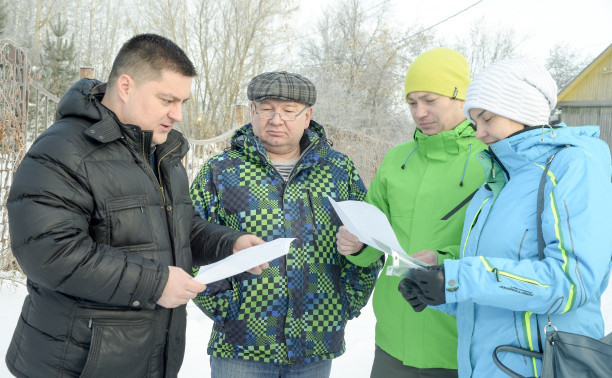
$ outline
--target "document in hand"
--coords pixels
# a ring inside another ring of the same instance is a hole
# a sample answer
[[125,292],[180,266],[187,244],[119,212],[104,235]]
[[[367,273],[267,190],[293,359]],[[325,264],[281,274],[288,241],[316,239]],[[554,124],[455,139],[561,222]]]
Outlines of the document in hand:
[[340,219],[350,232],[358,237],[360,241],[383,252],[393,256],[394,260],[394,265],[421,269],[429,265],[408,255],[401,247],[385,214],[374,206],[365,202],[349,200],[345,201],[337,202],[328,196],[329,200]]
[[296,238],[280,238],[269,242],[248,248],[233,254],[218,262],[200,267],[199,271],[195,278],[200,283],[206,284],[230,277],[243,272],[287,254],[291,243]]

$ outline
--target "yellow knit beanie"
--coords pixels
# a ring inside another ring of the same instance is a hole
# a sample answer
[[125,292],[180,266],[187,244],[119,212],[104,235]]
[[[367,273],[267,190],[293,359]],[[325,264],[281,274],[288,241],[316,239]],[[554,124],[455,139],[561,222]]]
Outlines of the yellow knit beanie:
[[465,57],[457,51],[447,48],[435,48],[424,53],[417,57],[408,69],[405,80],[405,86],[404,99],[407,100],[408,93],[423,91],[430,92],[456,99],[465,100],[466,93],[470,80],[470,72],[468,63]]

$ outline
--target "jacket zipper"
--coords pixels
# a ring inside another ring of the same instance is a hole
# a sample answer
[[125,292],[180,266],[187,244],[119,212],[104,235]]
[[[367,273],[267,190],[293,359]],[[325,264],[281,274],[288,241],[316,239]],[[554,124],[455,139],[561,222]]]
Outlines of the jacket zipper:
[[165,207],[166,202],[165,193],[162,185],[161,184],[161,177],[159,174],[159,169],[158,172],[159,178],[156,176],[154,171],[152,167],[151,168],[150,160],[147,155],[147,151],[145,150],[146,146],[145,140],[146,140],[144,132],[141,132],[141,136],[142,144],[141,143],[142,151],[142,156],[146,163],[146,165],[149,169],[150,172],[157,183],[161,193],[163,202]]
[[480,189],[478,188],[475,190],[463,200],[454,208],[451,211],[441,218],[441,220],[447,220],[456,213],[467,204],[468,204],[477,192]]
[[509,181],[510,177],[509,173],[505,167],[490,147],[487,151],[490,155],[492,162],[492,169],[491,167],[492,173],[492,178],[495,178],[495,170],[493,162],[495,161],[500,167],[507,177],[507,181]]
[[522,260],[521,259],[521,252],[524,241],[528,232],[528,229],[526,229],[521,240],[518,251],[517,256],[518,261]]
[[[282,176],[274,166],[273,164],[268,164],[277,174],[283,182],[283,186],[279,200],[281,205],[281,211],[284,211],[284,199],[286,192],[286,190],[289,185],[290,181],[294,178],[296,170],[300,165],[301,162],[308,151],[313,148],[319,138],[311,143],[307,147],[301,154],[299,159],[296,163],[286,182],[285,181]],[[255,143],[255,148],[257,152],[260,156],[263,162],[267,163],[267,155],[259,149],[258,143]],[[307,193],[310,205],[312,212],[312,204],[309,190]],[[288,363],[292,363],[293,358],[287,356],[285,360]],[[287,262],[287,258],[285,255],[285,271],[288,276]],[[285,319],[283,316],[282,321],[282,327],[284,330],[285,324]],[[286,345],[286,338],[283,332],[282,338]],[[313,222],[314,220],[314,210],[313,212]],[[243,149],[244,147],[244,141],[243,143]]]
[[178,149],[181,145],[180,141],[177,145],[160,158],[157,162],[157,168],[159,179],[160,189],[162,193],[164,204],[166,204],[165,190],[164,187],[162,179],[161,168],[161,164],[162,160]]
[[471,223],[465,240],[463,246],[461,254],[462,257],[465,257],[465,252],[467,244],[471,234],[471,232],[477,221],[484,205],[490,198],[491,197],[487,197],[481,204],[478,210],[473,218]]
[[[182,146],[180,141],[176,146],[171,149],[164,155],[157,159],[157,177],[150,164],[146,164],[151,172],[156,179],[157,180],[162,197],[164,209],[167,215],[168,210],[164,186],[162,177],[161,164],[162,160]],[[166,326],[165,335],[163,363],[162,370],[165,374],[167,369],[169,354],[169,331],[172,321],[174,311],[172,308],[169,312],[168,322]],[[174,251],[172,234],[170,229],[171,227],[166,216],[167,228],[170,242],[172,246],[170,250]],[[146,157],[144,132],[142,133],[143,147],[143,156]],[[171,253],[173,264],[176,264],[176,258],[173,252]]]
[[[316,139],[302,152],[300,158],[296,163],[283,187],[281,198],[283,211],[284,211],[284,199],[287,188],[290,182],[295,176],[296,172],[299,167],[301,162],[308,151],[316,144]],[[312,201],[310,192],[307,188],[307,194],[311,210],[313,217],[313,245],[314,243],[314,212],[312,206]],[[289,364],[293,364],[296,360],[288,355],[286,360]],[[285,271],[287,271],[287,260],[285,257]],[[283,340],[286,345],[286,338],[283,332]],[[285,325],[285,319],[283,316],[283,330]],[[280,173],[276,172],[280,175]],[[272,166],[275,170],[276,169]]]
[[309,206],[312,216],[312,222],[313,226],[312,230],[313,240],[313,247],[316,251],[316,246],[315,233],[316,235],[315,228],[317,223],[316,221],[316,217],[312,199],[312,195],[308,187],[306,190],[308,201]]

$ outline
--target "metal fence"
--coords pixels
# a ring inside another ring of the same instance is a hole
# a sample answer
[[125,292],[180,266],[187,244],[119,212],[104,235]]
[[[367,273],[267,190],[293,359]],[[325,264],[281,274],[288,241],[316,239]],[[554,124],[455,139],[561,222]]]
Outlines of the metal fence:
[[55,121],[55,115],[59,101],[59,98],[46,90],[38,84],[34,82],[31,82],[28,89],[29,101],[29,115],[27,135],[28,144],[30,144],[49,126]]
[[23,157],[27,148],[28,100],[29,66],[25,51],[8,43],[2,43],[0,47],[0,187],[0,270],[12,270],[18,267],[11,257],[6,207],[6,202],[13,177],[13,173]]
[[190,146],[189,151],[184,158],[183,163],[187,171],[188,178],[190,183],[195,179],[200,169],[209,158],[221,152],[230,146],[230,140],[231,136],[236,129],[232,129],[214,138],[203,140],[196,140],[187,138]]

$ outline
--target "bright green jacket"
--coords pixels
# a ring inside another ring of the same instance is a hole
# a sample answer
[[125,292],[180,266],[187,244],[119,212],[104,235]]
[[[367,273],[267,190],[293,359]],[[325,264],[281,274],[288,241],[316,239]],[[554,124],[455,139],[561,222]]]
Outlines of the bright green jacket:
[[[461,237],[467,203],[484,180],[483,170],[474,155],[487,147],[475,138],[475,131],[467,120],[452,129],[429,137],[417,130],[413,140],[395,147],[387,153],[369,188],[366,200],[385,213],[403,249],[410,254],[424,249],[454,251],[438,254],[440,262],[446,258],[456,258]],[[438,368],[457,369],[457,334],[455,317],[429,308],[419,313],[414,312],[398,291],[399,277],[386,276],[386,266],[390,265],[392,259],[388,260],[375,287],[373,306],[377,321],[376,328],[376,344],[386,352],[407,365],[419,368]],[[348,259],[357,265],[366,266],[376,262],[382,253],[371,247],[367,247],[360,253]]]

